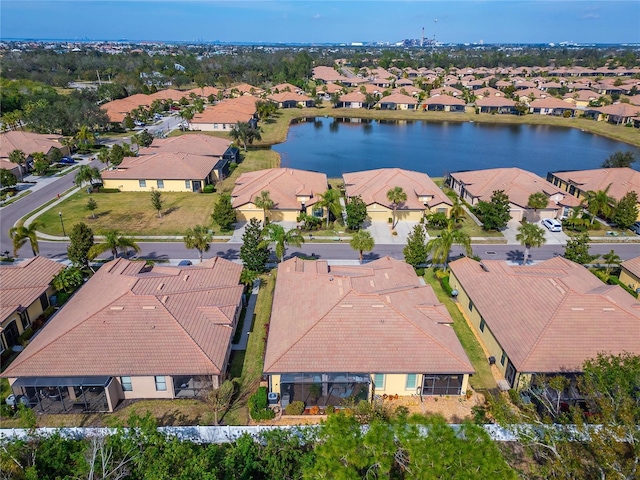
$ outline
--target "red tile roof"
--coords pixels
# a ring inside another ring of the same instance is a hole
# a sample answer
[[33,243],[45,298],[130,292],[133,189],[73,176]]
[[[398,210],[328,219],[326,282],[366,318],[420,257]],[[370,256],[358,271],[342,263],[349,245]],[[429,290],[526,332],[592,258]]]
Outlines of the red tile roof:
[[624,352],[640,354],[640,303],[620,287],[606,285],[584,267],[561,257],[557,257],[537,264],[526,266],[512,266],[500,261],[488,261],[478,262],[469,258],[458,259],[450,264],[450,268],[488,327],[518,371],[527,373],[573,371],[580,371],[584,361],[602,352],[617,354]]
[[640,256],[622,262],[621,267],[625,268],[628,271],[632,274],[640,278]]
[[14,265],[0,266],[0,322],[3,321],[20,307],[27,308],[43,294],[49,287],[54,276],[66,267],[65,265],[43,257],[37,256]]
[[113,170],[106,170],[101,173],[104,180],[117,179],[135,179],[190,180],[202,180],[210,174],[219,158],[211,156],[195,155],[184,153],[162,152],[153,154],[143,155],[136,157],[127,157]]
[[63,136],[51,134],[41,134],[15,130],[0,134],[0,158],[8,158],[10,154],[13,150],[22,150],[28,156],[34,153],[39,152],[47,154],[51,148],[64,148],[60,141]]
[[621,199],[624,195],[630,191],[635,191],[640,198],[640,172],[626,167],[624,168],[615,168],[557,172],[553,173],[554,176],[575,185],[584,192],[604,190],[610,185],[608,194],[617,200]]
[[224,372],[226,356],[234,329],[232,325],[236,308],[240,308],[243,287],[238,284],[242,265],[219,258],[214,258],[194,267],[154,267],[147,272],[144,263],[118,259],[105,265],[78,291],[2,375],[6,377],[41,376],[84,376],[105,375],[116,376],[205,374],[216,375]]
[[306,261],[296,258],[283,262],[279,267],[265,357],[265,373],[316,372],[439,373],[472,373],[473,369],[451,326],[452,321],[445,307],[439,303],[431,287],[421,285],[412,268],[403,262],[386,257],[363,266],[353,267],[328,266],[325,261]]
[[161,139],[154,139],[150,147],[140,149],[138,155],[148,155],[162,152],[183,153],[198,155],[221,157],[227,150],[232,143],[230,140],[203,134],[189,134]]

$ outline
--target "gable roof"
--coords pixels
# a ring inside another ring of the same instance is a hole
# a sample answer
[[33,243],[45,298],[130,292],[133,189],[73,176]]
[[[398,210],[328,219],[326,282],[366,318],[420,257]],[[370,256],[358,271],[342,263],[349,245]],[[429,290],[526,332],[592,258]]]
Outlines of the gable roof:
[[14,265],[0,266],[0,323],[21,307],[27,308],[43,294],[49,287],[54,276],[66,267],[62,264],[41,256],[37,256]]
[[0,158],[8,158],[10,154],[13,150],[22,150],[28,157],[34,153],[39,152],[47,154],[51,148],[64,148],[60,141],[62,136],[51,134],[41,134],[15,130],[0,134]]
[[201,113],[196,114],[191,121],[191,123],[233,124],[239,122],[248,122],[256,112],[256,103],[259,99],[250,95],[226,99],[213,106],[209,106]]
[[111,179],[152,179],[175,180],[201,180],[208,176],[218,161],[218,157],[161,151],[160,153],[142,155],[137,157],[125,157],[120,165],[112,170],[106,170],[102,172],[102,178],[106,180]]
[[617,200],[621,199],[624,195],[630,191],[635,191],[640,197],[640,172],[627,167],[622,168],[608,168],[574,171],[555,172],[552,175],[564,181],[575,185],[584,192],[604,190],[611,184],[608,194]]
[[360,195],[366,205],[377,204],[392,208],[391,204],[387,197],[387,192],[397,186],[402,188],[407,195],[407,199],[402,205],[398,206],[398,210],[425,210],[425,204],[419,197],[433,197],[426,202],[429,207],[444,203],[448,205],[452,205],[451,201],[433,181],[427,174],[398,168],[379,169],[342,174],[348,198]]
[[157,139],[154,139],[152,144],[148,147],[140,149],[138,155],[148,155],[162,152],[181,153],[186,153],[196,155],[222,157],[232,143],[231,140],[226,139],[209,135],[188,133],[180,136]]
[[386,257],[363,266],[329,266],[326,261],[309,261],[293,258],[279,265],[266,351],[264,372],[271,373],[318,372],[413,373],[472,373],[473,369],[451,326],[452,321],[445,307],[437,299],[430,286],[421,285],[412,268],[403,262]]
[[493,191],[502,190],[508,195],[510,202],[523,208],[527,207],[529,196],[535,192],[544,192],[549,198],[548,208],[557,208],[557,204],[568,206],[577,206],[581,203],[578,199],[531,172],[513,167],[515,168],[499,168],[451,173],[450,176],[465,186],[465,190],[472,196],[483,201],[490,201]]
[[620,287],[606,285],[584,267],[561,257],[556,257],[530,266],[513,266],[501,261],[494,260],[478,262],[469,258],[463,258],[450,263],[451,270],[471,300],[488,327],[518,371],[531,373],[542,372],[580,371],[584,360],[595,357],[601,352],[616,354],[624,352],[640,353],[640,303]]
[[385,97],[384,97],[379,100],[379,104],[401,104],[414,105],[418,103],[416,98],[411,96],[399,93],[394,93],[390,95]]
[[626,269],[627,271],[636,276],[640,278],[640,256],[633,258],[625,261],[621,263],[621,267]]
[[318,202],[319,196],[327,190],[328,186],[326,174],[322,173],[286,168],[275,168],[243,173],[236,181],[232,194],[233,199],[232,203],[234,208],[253,202],[262,191],[269,191],[270,197],[274,203],[274,209],[300,209],[300,202],[296,197],[305,196],[311,197],[304,202],[307,207]]
[[217,375],[224,371],[227,351],[233,330],[232,325],[235,313],[240,304],[243,287],[238,285],[241,265],[217,257],[192,267],[153,267],[148,271],[143,262],[132,262],[121,258],[107,263],[70,299],[47,326],[41,331],[2,375],[6,377],[37,376],[83,376],[106,375],[114,376],[204,374]]
[[574,106],[568,102],[554,97],[548,97],[544,98],[536,99],[529,104],[530,108],[558,109],[571,110],[575,110]]

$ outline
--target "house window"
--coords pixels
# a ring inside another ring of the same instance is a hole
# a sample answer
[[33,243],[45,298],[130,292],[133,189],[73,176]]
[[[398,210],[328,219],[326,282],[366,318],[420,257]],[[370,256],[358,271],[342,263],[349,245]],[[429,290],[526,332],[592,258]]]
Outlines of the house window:
[[468,308],[471,313],[473,310],[473,305],[472,301],[469,301]]
[[505,364],[506,359],[506,355],[504,351],[503,350],[501,357],[500,362],[503,367]]
[[45,291],[39,298],[41,305],[43,311],[47,309],[49,306],[49,300],[46,292]]
[[447,209],[445,208],[438,208],[437,211],[437,213],[442,213],[446,214]]
[[374,385],[376,389],[384,389],[385,379],[385,375],[383,374],[374,374]]
[[2,336],[0,336],[0,354],[2,354],[5,350],[4,340]]
[[146,180],[139,180],[139,187],[141,188],[145,188],[146,186]]
[[166,391],[167,389],[165,376],[155,376],[155,381],[156,391]]
[[28,328],[30,324],[30,320],[29,315],[27,310],[24,310],[20,315],[21,324],[22,324],[23,331],[27,329]]
[[405,389],[408,390],[412,390],[416,388],[416,380],[417,374],[407,374],[406,377],[406,382]]
[[483,318],[482,317],[480,323],[479,328],[481,332],[484,332],[486,324]]
[[164,187],[164,181],[162,180],[157,180],[157,188],[159,189],[163,189]]
[[[131,378],[130,376],[120,377],[120,379],[123,391],[132,391],[132,385]],[[157,379],[156,381],[156,386],[157,384]]]
[[185,180],[185,188],[190,190],[191,188],[191,181],[189,180]]

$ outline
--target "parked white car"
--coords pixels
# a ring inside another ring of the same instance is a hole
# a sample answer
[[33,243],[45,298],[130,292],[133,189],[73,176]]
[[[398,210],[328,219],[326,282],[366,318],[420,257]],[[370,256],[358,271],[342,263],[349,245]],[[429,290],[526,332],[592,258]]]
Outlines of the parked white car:
[[562,225],[558,220],[549,218],[546,218],[541,221],[542,225],[546,227],[549,231],[554,232],[562,232]]

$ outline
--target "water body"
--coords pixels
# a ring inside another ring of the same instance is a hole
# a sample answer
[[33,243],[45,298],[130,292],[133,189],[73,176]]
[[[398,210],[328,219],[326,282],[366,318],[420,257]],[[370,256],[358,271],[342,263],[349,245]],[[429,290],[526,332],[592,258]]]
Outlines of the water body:
[[[395,167],[423,172],[433,177],[445,176],[448,172],[504,167],[519,167],[533,172],[545,178],[548,172],[597,168],[614,152],[632,150],[640,159],[640,149],[635,147],[576,129],[534,125],[515,125],[445,122],[368,120],[319,117],[303,119],[291,124],[286,142],[271,147],[281,155],[281,166],[323,172],[330,178],[340,177],[343,173],[380,168]],[[639,161],[634,168],[640,169]]]

